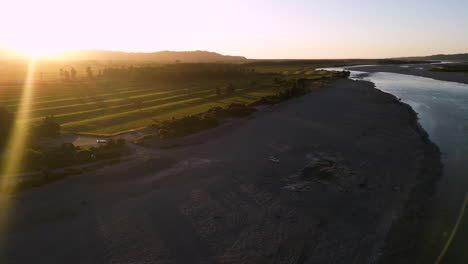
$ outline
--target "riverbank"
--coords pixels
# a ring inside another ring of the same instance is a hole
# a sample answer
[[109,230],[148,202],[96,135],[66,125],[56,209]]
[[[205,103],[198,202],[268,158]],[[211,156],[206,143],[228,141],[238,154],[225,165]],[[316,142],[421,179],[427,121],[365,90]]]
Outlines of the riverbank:
[[[442,153],[441,158],[443,162],[443,175],[437,182],[432,195],[423,203],[430,208],[429,212],[425,211],[418,221],[414,221],[412,226],[416,226],[422,235],[415,246],[408,246],[405,240],[409,237],[415,238],[411,232],[399,232],[405,234],[398,250],[394,250],[394,254],[399,254],[401,258],[395,257],[397,263],[433,263],[437,258],[442,263],[465,263],[468,259],[468,253],[463,250],[467,244],[466,233],[467,227],[466,214],[459,225],[454,226],[462,210],[468,184],[466,176],[468,165],[466,161],[468,141],[466,137],[467,131],[466,123],[468,95],[468,85],[463,83],[443,81],[415,76],[382,72],[375,73],[354,73],[355,78],[362,78],[374,82],[379,89],[392,94],[411,105],[418,114],[419,122],[430,135],[431,141],[437,144]],[[414,214],[422,214],[415,209]],[[407,250],[403,245],[407,245]]]
[[12,195],[0,193],[0,198],[9,201],[8,228],[0,234],[6,243],[0,245],[0,258],[5,263],[127,263],[131,262],[206,263],[274,263],[278,262],[337,263],[374,263],[381,254],[388,231],[401,214],[403,206],[413,189],[422,179],[433,178],[434,171],[422,172],[435,152],[417,124],[415,113],[391,95],[375,89],[373,83],[341,79],[326,88],[262,110],[248,118],[237,121],[238,126],[222,126],[202,135],[205,139],[192,144],[167,148],[144,148],[136,159]]
[[441,65],[433,64],[414,64],[412,65],[404,65],[402,68],[402,65],[378,65],[374,66],[354,67],[351,70],[367,72],[387,72],[418,76],[423,77],[430,78],[443,81],[448,81],[461,83],[468,84],[468,74],[464,72],[441,72],[431,71],[429,70],[435,68]]
[[422,161],[422,166],[419,170],[416,181],[402,210],[399,217],[394,222],[385,240],[385,246],[379,259],[378,263],[383,264],[399,263],[404,264],[419,263],[422,258],[423,250],[423,233],[424,235],[423,223],[430,217],[431,209],[431,201],[433,198],[436,183],[443,172],[443,165],[441,161],[441,154],[438,146],[429,140],[427,132],[420,126],[417,119],[417,115],[409,105],[407,110],[414,113],[411,115],[414,117],[411,121],[413,127],[419,134],[425,143],[423,149],[424,157]]

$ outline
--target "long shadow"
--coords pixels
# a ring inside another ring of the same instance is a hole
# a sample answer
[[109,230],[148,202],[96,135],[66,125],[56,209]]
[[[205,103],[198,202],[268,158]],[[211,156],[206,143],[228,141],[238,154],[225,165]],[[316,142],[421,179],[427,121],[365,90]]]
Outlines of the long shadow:
[[[105,114],[107,113],[107,109],[102,109],[81,114],[75,115],[73,119],[77,120],[89,117],[89,118],[99,116],[99,120],[87,122],[84,120],[88,125],[82,124],[86,127],[86,130],[90,129],[94,129],[97,127],[105,127],[117,125],[123,122],[127,122],[131,119],[135,120],[139,120],[151,118],[176,110],[208,103],[214,103],[227,105],[233,102],[223,102],[227,99],[242,96],[250,92],[255,91],[255,89],[245,89],[234,93],[233,95],[219,97],[210,90],[205,92],[201,91],[201,93],[208,95],[201,97],[194,97],[193,93],[182,96],[178,99],[183,100],[191,100],[187,102],[180,102],[174,101],[174,98],[168,98],[164,100],[160,100],[157,105],[152,105],[145,108],[143,104],[139,110],[134,104],[121,107],[117,107],[112,109],[131,110],[126,112],[114,113],[109,113],[109,117],[105,119]],[[245,96],[254,100],[257,97]],[[174,103],[167,106],[160,106],[169,103]],[[66,119],[70,121],[69,115]],[[189,113],[191,114],[195,114],[200,112]],[[240,99],[238,102],[243,103]],[[74,123],[72,121],[68,123]]]

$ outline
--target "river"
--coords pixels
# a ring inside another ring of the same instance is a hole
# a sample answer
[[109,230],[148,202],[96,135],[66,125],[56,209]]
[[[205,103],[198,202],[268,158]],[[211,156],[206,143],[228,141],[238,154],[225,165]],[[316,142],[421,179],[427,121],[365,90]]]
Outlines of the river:
[[[459,83],[436,80],[417,76],[383,72],[370,73],[357,71],[351,71],[350,78],[370,81],[374,83],[378,89],[393,94],[412,107],[418,114],[420,123],[428,133],[430,138],[440,149],[442,153],[442,161],[444,165],[443,174],[437,183],[433,201],[428,201],[432,203],[430,215],[424,225],[424,236],[421,240],[421,252],[415,252],[416,263],[468,263],[468,212],[464,213],[464,209],[468,210],[466,203],[468,186],[468,85]],[[343,68],[328,68],[325,70],[343,70]]]

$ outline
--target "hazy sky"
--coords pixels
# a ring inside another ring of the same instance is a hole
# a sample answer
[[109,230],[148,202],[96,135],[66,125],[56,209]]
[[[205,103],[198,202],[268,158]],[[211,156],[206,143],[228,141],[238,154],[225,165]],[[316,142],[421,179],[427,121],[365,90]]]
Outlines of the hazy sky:
[[468,52],[468,0],[462,0],[307,0],[271,0],[267,1],[247,0],[197,0],[191,1],[169,0],[165,1],[153,0],[81,0],[77,1],[65,0],[0,0],[0,45],[7,45],[26,52],[45,54],[74,49],[98,49],[132,51],[183,50],[208,50],[231,55],[242,55],[251,58],[322,58],[387,57]]

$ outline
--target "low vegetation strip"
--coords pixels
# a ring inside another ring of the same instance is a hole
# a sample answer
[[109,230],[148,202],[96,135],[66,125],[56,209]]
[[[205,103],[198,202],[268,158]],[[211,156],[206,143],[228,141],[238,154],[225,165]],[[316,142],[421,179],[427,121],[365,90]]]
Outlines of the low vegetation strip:
[[461,64],[457,65],[446,65],[438,67],[431,69],[431,71],[446,72],[468,72],[468,64]]

